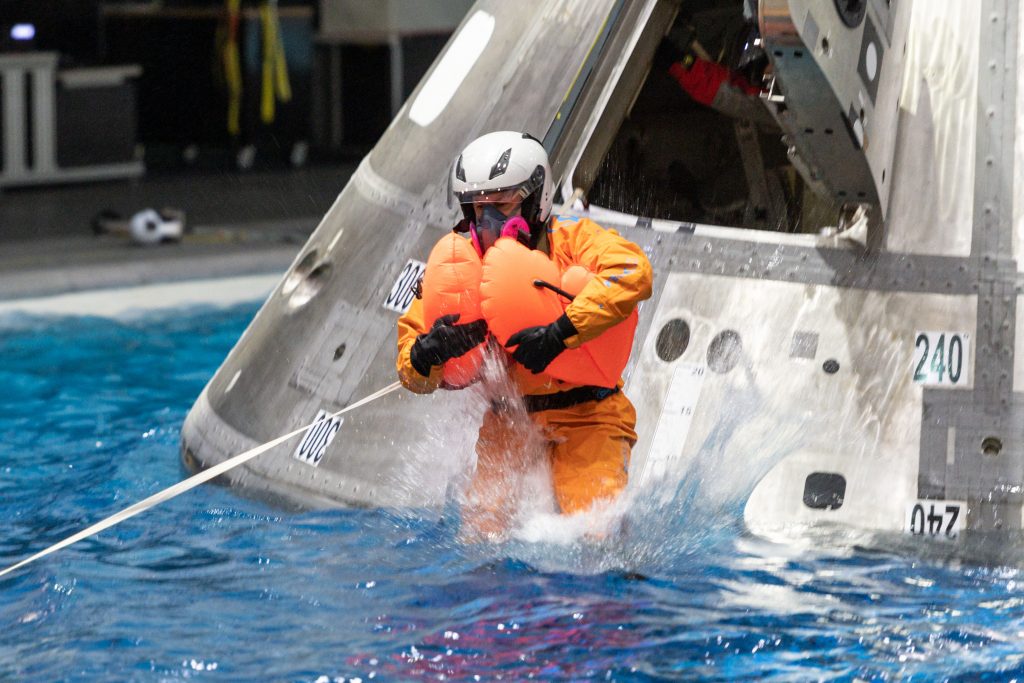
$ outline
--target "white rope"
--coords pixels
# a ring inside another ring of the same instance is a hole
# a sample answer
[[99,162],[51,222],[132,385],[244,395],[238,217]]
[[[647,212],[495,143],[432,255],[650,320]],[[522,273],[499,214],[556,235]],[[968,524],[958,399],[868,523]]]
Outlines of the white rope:
[[[233,457],[136,503],[121,511],[1,571],[1,577],[43,557],[100,532],[193,488],[233,468],[246,462],[291,438],[312,428],[321,422],[317,421]],[[396,382],[322,419],[331,419],[375,400],[401,387],[400,382]]]

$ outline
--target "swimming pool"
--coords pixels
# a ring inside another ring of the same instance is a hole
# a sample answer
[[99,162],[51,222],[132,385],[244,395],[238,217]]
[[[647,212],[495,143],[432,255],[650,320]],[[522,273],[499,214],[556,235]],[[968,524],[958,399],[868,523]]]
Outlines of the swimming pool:
[[[906,546],[903,553],[846,549],[841,536],[796,546],[771,544],[743,534],[740,502],[709,505],[696,478],[667,505],[636,507],[621,537],[598,545],[539,540],[465,546],[456,541],[457,514],[346,510],[297,513],[276,509],[208,484],[0,580],[0,680],[260,680],[291,681],[604,679],[801,680],[1008,680],[1024,675],[1024,593],[1019,569],[945,561]],[[250,303],[224,309],[194,308],[152,313],[124,321],[93,317],[4,316],[0,330],[0,519],[0,562],[5,566],[185,477],[178,458],[179,429],[189,407],[258,308]]]

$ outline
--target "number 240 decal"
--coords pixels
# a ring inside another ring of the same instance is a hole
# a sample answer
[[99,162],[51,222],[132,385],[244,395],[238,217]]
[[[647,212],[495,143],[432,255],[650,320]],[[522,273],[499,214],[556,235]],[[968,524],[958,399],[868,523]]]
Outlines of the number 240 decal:
[[905,531],[910,534],[920,536],[956,538],[964,527],[964,513],[967,505],[964,501],[930,500],[919,500],[907,506],[905,521]]
[[915,339],[913,382],[925,385],[939,385],[956,386],[969,383],[969,334],[953,332],[918,332]]

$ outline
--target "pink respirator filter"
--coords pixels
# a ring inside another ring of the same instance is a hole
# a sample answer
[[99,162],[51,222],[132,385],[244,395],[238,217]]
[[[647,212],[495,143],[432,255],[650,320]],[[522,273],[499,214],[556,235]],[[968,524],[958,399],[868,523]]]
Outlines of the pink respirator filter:
[[[528,243],[530,233],[528,224],[522,216],[514,216],[506,221],[502,227],[501,233],[500,237],[509,237],[517,240],[523,243]],[[470,224],[470,233],[472,244],[479,255],[483,257],[483,249],[478,237],[477,228],[475,224]]]

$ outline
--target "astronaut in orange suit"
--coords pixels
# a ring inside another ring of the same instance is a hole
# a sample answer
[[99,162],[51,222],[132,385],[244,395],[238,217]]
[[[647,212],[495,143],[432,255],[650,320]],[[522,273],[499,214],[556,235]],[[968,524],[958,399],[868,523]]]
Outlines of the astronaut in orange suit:
[[[552,179],[546,151],[534,137],[516,132],[494,132],[478,138],[466,147],[452,169],[452,189],[466,216],[454,230],[467,233],[481,255],[501,236],[513,237],[548,256],[562,273],[574,263],[585,267],[595,275],[554,323],[522,330],[509,338],[506,346],[512,349],[507,367],[515,387],[523,397],[527,414],[546,437],[555,497],[562,514],[586,511],[596,502],[613,500],[626,485],[630,451],[636,440],[634,407],[622,391],[621,377],[614,388],[568,384],[543,372],[563,350],[581,345],[628,318],[638,303],[651,295],[652,273],[649,261],[637,245],[587,219],[552,217]],[[476,447],[477,463],[467,499],[471,514],[464,514],[463,523],[479,533],[499,533],[506,529],[516,500],[508,476],[522,469],[529,436],[511,411],[494,402],[484,415]],[[445,387],[442,369],[446,361],[462,356],[488,337],[484,320],[460,323],[456,315],[443,316],[430,325],[424,318],[422,302],[418,297],[398,322],[397,371],[404,386],[419,394]]]

